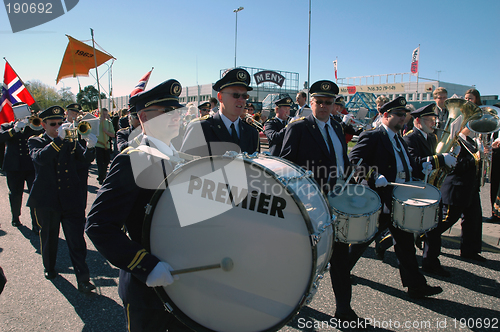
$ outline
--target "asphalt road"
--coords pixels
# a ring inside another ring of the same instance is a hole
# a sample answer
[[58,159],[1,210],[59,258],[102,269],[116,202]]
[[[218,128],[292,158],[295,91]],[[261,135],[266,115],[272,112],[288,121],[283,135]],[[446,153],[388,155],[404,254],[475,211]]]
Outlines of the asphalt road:
[[[38,237],[30,231],[31,222],[28,208],[23,207],[21,219],[23,225],[19,229],[11,226],[11,218],[5,176],[0,175],[0,265],[4,270],[8,279],[5,290],[0,296],[0,331],[126,331],[123,311],[117,291],[118,269],[110,265],[95,249],[89,239],[87,261],[91,271],[91,277],[97,288],[95,294],[85,295],[78,292],[64,237],[61,231],[57,266],[60,276],[50,282],[44,278]],[[383,262],[375,258],[373,246],[368,249],[353,270],[355,284],[353,288],[353,308],[360,316],[371,320],[377,327],[369,330],[395,331],[500,331],[500,250],[496,247],[485,244],[483,254],[489,261],[483,264],[460,259],[458,237],[446,237],[443,244],[442,264],[453,273],[452,278],[426,277],[429,284],[443,286],[443,293],[427,300],[410,300],[402,286],[393,248],[389,249]],[[335,306],[329,275],[325,276],[311,304],[302,308],[297,316],[280,331],[337,331],[332,322]],[[92,166],[89,184],[89,208],[98,189],[95,165]],[[282,275],[275,278],[294,278]],[[417,251],[419,261],[422,251]]]

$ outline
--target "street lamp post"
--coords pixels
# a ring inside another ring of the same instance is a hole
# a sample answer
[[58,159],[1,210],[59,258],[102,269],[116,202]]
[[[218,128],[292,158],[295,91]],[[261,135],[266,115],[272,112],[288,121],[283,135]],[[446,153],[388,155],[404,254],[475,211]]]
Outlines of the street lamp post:
[[242,10],[244,9],[244,7],[240,7],[232,11],[236,14],[235,32],[235,54],[234,67],[236,67],[236,63],[237,45],[237,13]]

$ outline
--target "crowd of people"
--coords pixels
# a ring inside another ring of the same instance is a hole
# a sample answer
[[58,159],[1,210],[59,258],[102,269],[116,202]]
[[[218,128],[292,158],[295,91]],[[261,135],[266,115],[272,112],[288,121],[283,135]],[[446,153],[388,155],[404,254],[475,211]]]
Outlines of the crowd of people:
[[[99,135],[78,132],[73,124],[83,112],[80,105],[52,106],[38,114],[42,126],[34,128],[21,120],[1,125],[0,140],[7,146],[2,168],[7,178],[13,226],[19,228],[22,197],[25,182],[30,193],[27,204],[30,208],[33,232],[39,234],[44,272],[48,280],[59,276],[55,267],[60,224],[63,228],[80,293],[89,293],[94,290],[86,260],[85,232],[99,252],[112,264],[120,269],[119,291],[129,331],[181,331],[185,329],[175,316],[166,311],[155,291],[155,287],[168,287],[177,279],[170,264],[147,251],[142,243],[145,209],[156,190],[182,159],[222,155],[228,151],[251,153],[261,152],[259,130],[268,138],[270,155],[286,159],[311,172],[320,190],[326,195],[335,195],[333,188],[348,181],[371,188],[380,196],[381,208],[377,232],[363,243],[333,242],[330,273],[336,304],[335,319],[356,322],[360,320],[352,306],[351,270],[374,240],[377,257],[383,258],[385,250],[393,243],[403,284],[410,298],[423,298],[442,293],[442,287],[429,285],[423,272],[449,278],[452,274],[440,264],[441,234],[461,219],[462,232],[461,255],[464,259],[487,262],[481,254],[482,214],[479,195],[481,176],[481,153],[490,151],[481,137],[462,126],[452,150],[436,153],[437,144],[445,134],[450,114],[446,107],[447,91],[438,87],[433,94],[435,102],[414,110],[401,95],[392,100],[380,95],[376,101],[378,113],[368,125],[360,126],[354,122],[335,83],[328,80],[316,81],[307,92],[297,92],[298,109],[293,118],[289,115],[293,102],[290,96],[282,95],[275,102],[274,117],[268,118],[247,101],[251,90],[249,73],[240,67],[229,71],[212,86],[218,96],[196,106],[179,104],[182,85],[173,78],[130,98],[129,108],[111,116],[104,107],[99,113]],[[426,178],[435,170],[447,168],[447,176],[440,185],[441,198],[437,227],[416,235],[396,226],[393,219],[393,186]],[[98,181],[101,186],[89,214],[85,215],[89,166],[95,159],[98,169]],[[499,220],[500,200],[497,193],[499,180],[492,171],[492,221]],[[499,137],[489,135],[493,156],[492,168],[498,164]],[[481,105],[479,92],[472,88],[465,93],[465,102]],[[416,241],[423,240],[422,270],[416,258]],[[359,138],[350,152],[347,146],[355,134]],[[305,104],[309,95],[310,105]]]

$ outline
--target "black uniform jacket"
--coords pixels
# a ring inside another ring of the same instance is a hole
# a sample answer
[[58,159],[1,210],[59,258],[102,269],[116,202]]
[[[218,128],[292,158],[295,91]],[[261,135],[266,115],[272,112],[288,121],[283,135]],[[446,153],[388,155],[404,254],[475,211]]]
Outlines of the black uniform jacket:
[[424,179],[424,175],[422,172],[422,163],[427,161],[427,157],[430,156],[429,160],[432,164],[434,170],[445,165],[443,154],[436,154],[437,140],[436,134],[432,133],[427,135],[427,140],[419,129],[414,128],[406,134],[403,138],[407,145],[411,157],[415,160],[417,169],[413,169],[413,175],[415,178]]
[[198,120],[196,119],[190,122],[186,130],[180,151],[193,155],[199,156],[222,155],[228,151],[237,151],[239,146],[239,152],[246,152],[250,154],[255,152],[259,152],[259,137],[258,132],[254,127],[243,121],[239,120],[239,129],[240,135],[239,140],[239,144],[232,143],[232,138],[221,118],[219,112],[213,115],[203,117]]
[[81,196],[82,181],[79,177],[77,172],[78,162],[82,162],[87,163],[91,162],[95,154],[94,149],[85,149],[76,141],[70,142],[57,137],[53,140],[45,133],[38,136],[32,136],[28,141],[28,145],[35,168],[35,179],[30,194],[27,205],[34,208],[47,208],[55,210],[68,210],[77,207],[81,207],[84,203]]
[[269,151],[272,156],[279,156],[281,151],[284,137],[285,133],[286,122],[276,118],[273,118],[265,122],[264,132],[269,142]]
[[470,204],[472,196],[477,193],[480,188],[480,178],[478,170],[480,170],[481,166],[478,155],[478,151],[475,143],[471,138],[467,137],[467,140],[464,140],[460,137],[457,138],[461,145],[461,149],[458,156],[456,165],[452,172],[447,175],[441,187],[442,203],[450,205],[458,205],[467,206]]
[[[310,115],[291,122],[286,127],[282,150],[280,156],[293,162],[307,170],[313,171],[314,178],[318,183],[321,189],[325,191],[325,185],[329,184],[332,188],[335,184],[337,179],[337,172],[330,173],[337,169],[335,154],[330,155],[327,145],[316,123],[315,117],[311,114]],[[343,149],[344,170],[347,171],[349,160],[347,156],[347,146],[341,126],[338,122],[330,118],[330,124],[334,130],[342,145]],[[332,177],[328,184],[328,178],[331,173]],[[334,153],[339,153],[335,150]]]
[[[354,164],[358,162],[360,158],[363,158],[361,165],[363,172],[361,175],[368,181],[369,186],[377,192],[384,207],[383,213],[389,213],[392,209],[392,198],[393,186],[375,188],[375,181],[379,175],[384,175],[388,182],[395,182],[397,174],[397,168],[395,152],[387,132],[384,126],[379,126],[378,128],[362,132],[357,143],[349,154],[350,161]],[[412,169],[416,169],[415,163],[408,151],[408,147],[404,140],[400,140],[409,158]]]
[[[97,195],[87,219],[86,232],[99,252],[112,264],[121,269],[120,273],[119,292],[120,296],[125,303],[132,303],[146,307],[162,308],[162,304],[154,290],[145,284],[147,277],[159,261],[157,257],[147,252],[142,243],[144,218],[146,206],[150,201],[156,189],[173,169],[169,162],[149,155],[130,146],[114,158],[107,176]],[[150,145],[146,138],[143,138],[142,144]]]
[[30,137],[34,135],[38,135],[44,131],[36,131],[27,126],[25,127],[23,131],[16,132],[14,129],[15,122],[11,122],[2,124],[0,130],[0,143],[6,143],[6,149],[2,169],[5,171],[34,171],[34,167],[29,152],[27,142]]

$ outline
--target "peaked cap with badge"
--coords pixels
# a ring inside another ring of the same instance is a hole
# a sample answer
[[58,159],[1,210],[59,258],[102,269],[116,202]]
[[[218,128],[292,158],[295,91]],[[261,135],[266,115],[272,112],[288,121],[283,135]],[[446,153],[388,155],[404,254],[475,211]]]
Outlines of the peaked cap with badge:
[[333,82],[328,80],[323,80],[315,82],[310,88],[309,91],[311,97],[320,96],[329,97],[333,97],[334,99],[339,92],[339,89],[337,85]]
[[283,94],[285,95],[280,95],[278,100],[275,103],[276,107],[283,106],[290,106],[292,105],[292,101],[291,97],[287,94]]
[[216,91],[220,91],[226,87],[235,86],[239,86],[246,87],[247,91],[251,91],[254,89],[250,85],[251,79],[249,73],[245,69],[239,68],[235,68],[225,73],[223,77],[216,82],[212,88]]
[[209,111],[211,107],[210,101],[209,103],[208,101],[203,103],[199,105],[198,104],[198,109],[207,109],[207,107]]
[[337,96],[334,103],[342,106],[345,107],[345,101],[343,96]]
[[135,106],[136,112],[138,112],[145,108],[152,106],[161,106],[179,108],[185,106],[179,103],[179,96],[182,91],[182,86],[178,81],[174,79],[170,79],[162,83],[147,91],[137,94],[130,98],[129,103],[131,107]]
[[382,114],[386,112],[389,112],[399,110],[403,110],[409,112],[409,109],[405,108],[407,103],[405,98],[401,96],[399,96],[393,100],[384,104],[381,108],[379,112]]
[[69,110],[77,112],[81,112],[82,110],[82,108],[80,104],[76,103],[73,103],[68,105],[67,104],[66,109]]
[[65,118],[65,110],[60,106],[55,105],[57,106],[52,106],[46,109],[39,114],[39,116],[42,120],[55,119],[61,119]]
[[415,118],[426,116],[437,116],[437,114],[435,112],[436,104],[432,103],[418,109],[411,112],[411,115]]

